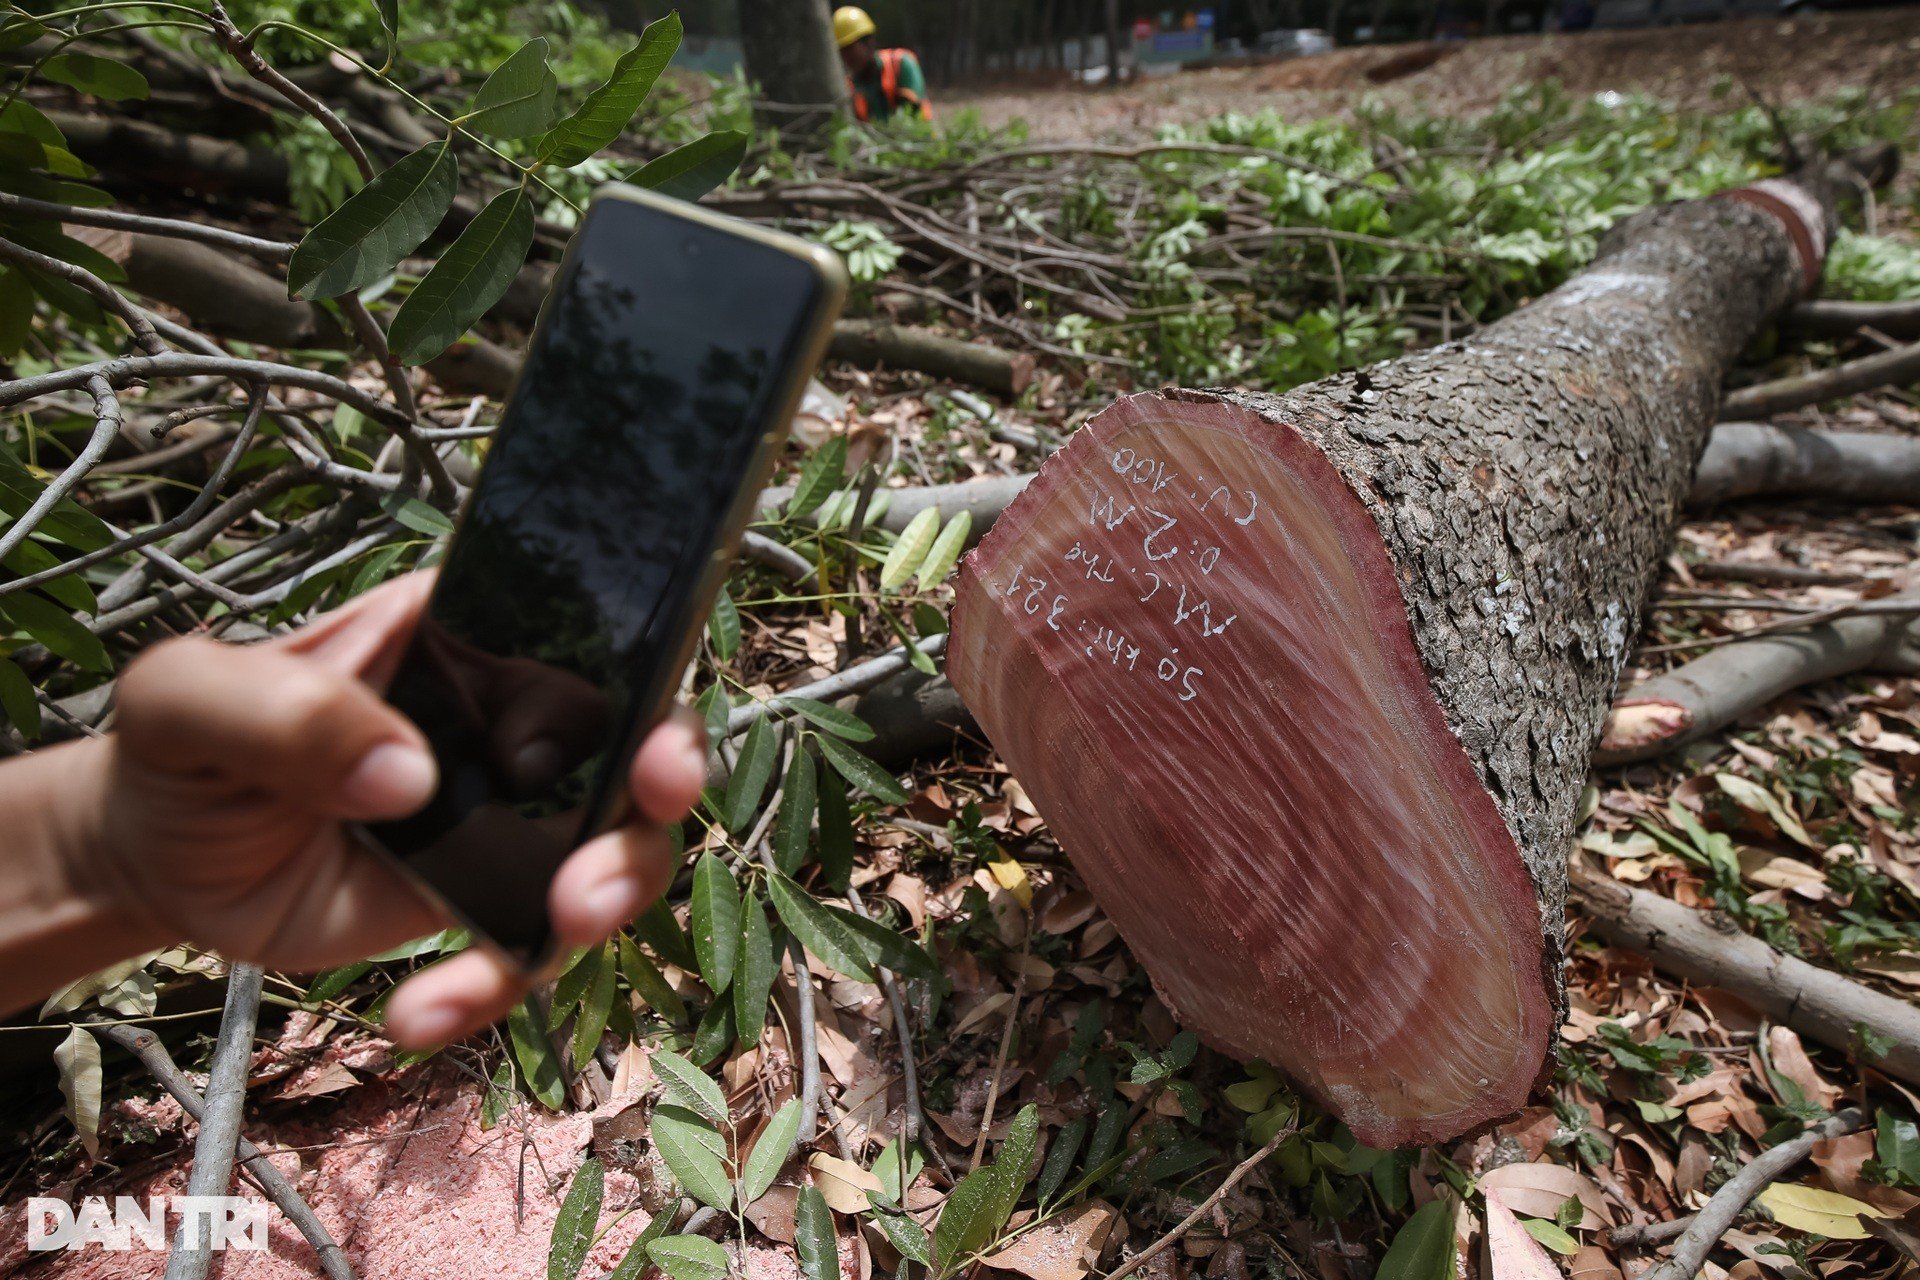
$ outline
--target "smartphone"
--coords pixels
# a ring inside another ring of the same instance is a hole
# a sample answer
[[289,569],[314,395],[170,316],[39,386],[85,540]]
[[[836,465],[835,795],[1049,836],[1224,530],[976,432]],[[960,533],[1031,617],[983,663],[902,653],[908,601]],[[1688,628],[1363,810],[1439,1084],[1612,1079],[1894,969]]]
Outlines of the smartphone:
[[386,696],[424,731],[439,765],[438,792],[416,816],[364,828],[367,837],[479,935],[534,971],[553,960],[547,904],[550,881],[572,849],[625,817],[627,771],[640,742],[665,715],[808,378],[820,360],[848,286],[833,252],[790,236],[618,184],[598,191],[565,254],[421,622]]

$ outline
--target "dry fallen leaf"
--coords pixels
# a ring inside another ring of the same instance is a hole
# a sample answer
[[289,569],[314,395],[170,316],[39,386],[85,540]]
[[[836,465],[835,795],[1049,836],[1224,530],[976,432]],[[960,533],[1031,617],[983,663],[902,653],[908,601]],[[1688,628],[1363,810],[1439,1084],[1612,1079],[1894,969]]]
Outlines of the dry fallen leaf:
[[851,1214],[863,1212],[870,1207],[867,1192],[884,1190],[882,1184],[876,1175],[852,1162],[821,1153],[815,1153],[808,1162],[814,1176],[814,1183],[829,1206],[838,1212]]
[[1857,1219],[1861,1216],[1880,1218],[1885,1216],[1882,1212],[1859,1200],[1832,1192],[1793,1183],[1773,1183],[1756,1197],[1756,1201],[1784,1226],[1836,1239],[1865,1239],[1871,1234]]
[[1088,1274],[1097,1261],[1115,1222],[1115,1210],[1103,1201],[1091,1201],[1026,1233],[1006,1248],[981,1259],[991,1267],[1019,1272],[1033,1280],[1079,1280]]
[[1494,1191],[1485,1196],[1487,1233],[1491,1280],[1560,1280],[1559,1270],[1540,1243],[1529,1234],[1509,1207],[1503,1202],[1501,1193]]
[[1509,1164],[1483,1174],[1479,1180],[1479,1189],[1497,1191],[1510,1210],[1533,1217],[1554,1221],[1561,1205],[1571,1198],[1578,1199],[1583,1207],[1580,1229],[1594,1230],[1608,1225],[1610,1212],[1598,1185],[1585,1175],[1569,1167],[1545,1162]]
[[1768,1048],[1774,1071],[1797,1086],[1807,1100],[1815,1102],[1824,1110],[1831,1110],[1842,1092],[1821,1078],[1808,1057],[1798,1035],[1788,1027],[1775,1025],[1768,1032]]

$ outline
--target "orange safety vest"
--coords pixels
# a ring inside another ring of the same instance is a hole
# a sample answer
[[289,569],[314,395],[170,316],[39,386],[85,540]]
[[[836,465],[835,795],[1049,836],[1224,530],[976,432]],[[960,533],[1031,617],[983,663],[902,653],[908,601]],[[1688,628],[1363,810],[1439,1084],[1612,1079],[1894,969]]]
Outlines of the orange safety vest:
[[[878,50],[877,55],[881,70],[881,89],[890,111],[898,111],[903,93],[899,84],[899,72],[906,50],[894,48]],[[849,78],[856,118],[864,123],[870,116],[870,109],[857,84]],[[909,93],[912,107],[924,118],[932,119],[927,102]]]

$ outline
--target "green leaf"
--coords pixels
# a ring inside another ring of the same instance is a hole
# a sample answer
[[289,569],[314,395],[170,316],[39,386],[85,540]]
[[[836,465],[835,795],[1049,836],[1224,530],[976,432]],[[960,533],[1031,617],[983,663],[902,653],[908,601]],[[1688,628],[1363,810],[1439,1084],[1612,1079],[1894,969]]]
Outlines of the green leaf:
[[619,1263],[603,1280],[639,1280],[652,1262],[647,1250],[657,1241],[662,1239],[677,1219],[682,1202],[677,1198],[653,1214]]
[[305,235],[287,266],[290,295],[309,299],[341,296],[356,291],[386,276],[437,228],[453,202],[460,174],[453,150],[447,142],[431,142],[381,172]]
[[375,0],[380,22],[386,39],[386,60],[390,65],[396,53],[399,34],[399,0]]
[[563,966],[548,1003],[547,1030],[551,1032],[558,1029],[591,983],[603,958],[598,949],[583,949],[568,963]]
[[535,222],[531,200],[524,184],[498,194],[463,231],[399,308],[390,327],[389,342],[394,354],[404,363],[418,365],[442,353],[465,333],[504,293],[525,261],[534,236]]
[[9,621],[55,654],[91,672],[106,672],[112,669],[112,660],[101,641],[66,610],[35,591],[15,593],[0,599],[0,617]]
[[1884,1108],[1877,1114],[1876,1157],[1888,1181],[1893,1184],[1920,1188],[1920,1127]]
[[964,552],[972,521],[971,512],[963,510],[948,521],[928,550],[919,570],[917,583],[921,590],[926,590],[946,579]]
[[581,1001],[572,1043],[573,1062],[583,1065],[592,1058],[607,1028],[616,992],[617,966],[610,946],[604,946],[592,982]]
[[4,711],[8,721],[27,740],[37,739],[41,731],[39,706],[30,680],[12,661],[0,657],[0,711]]
[[517,1096],[512,1060],[503,1058],[489,1082],[484,1094],[479,1119],[480,1126],[483,1132],[492,1130],[509,1112]]
[[805,697],[784,696],[776,699],[776,705],[787,708],[818,727],[848,741],[867,741],[875,737],[875,731],[856,715],[829,704]]
[[902,1214],[878,1211],[871,1216],[895,1247],[903,1256],[931,1268],[933,1259],[926,1232],[913,1220]]
[[495,69],[472,99],[464,125],[472,130],[499,138],[516,139],[543,131],[553,123],[559,82],[547,63],[549,45],[543,36],[529,41]]
[[924,1159],[918,1147],[908,1147],[903,1137],[897,1137],[884,1148],[873,1164],[872,1172],[880,1180],[884,1194],[896,1204],[904,1201],[907,1191],[924,1168]]
[[906,582],[925,559],[939,530],[940,514],[937,508],[931,506],[918,512],[902,531],[883,563],[879,580],[882,590],[893,590]]
[[764,1026],[770,994],[779,966],[775,951],[774,941],[763,906],[756,897],[748,896],[743,903],[741,917],[742,924],[734,979],[731,985],[734,1002],[738,1038],[748,1045],[757,1043]]
[[683,1057],[668,1052],[653,1055],[651,1063],[660,1082],[667,1102],[698,1114],[716,1125],[728,1121],[728,1108],[724,1095],[715,1081]]
[[1089,1118],[1083,1115],[1076,1118],[1063,1128],[1050,1145],[1046,1159],[1037,1179],[1036,1194],[1041,1205],[1047,1205],[1063,1185],[1084,1142],[1091,1126]]
[[904,805],[910,796],[894,776],[883,769],[869,758],[831,737],[820,737],[818,741],[824,757],[848,783],[887,803]]
[[691,918],[694,951],[698,959],[698,971],[709,987],[717,994],[725,991],[732,979],[738,947],[740,912],[740,895],[733,873],[723,860],[710,852],[702,855],[696,866],[692,889]]
[[818,855],[822,870],[824,888],[843,893],[849,884],[852,869],[854,837],[851,809],[843,787],[829,778],[828,784],[821,789],[818,798]]
[[636,938],[653,949],[655,953],[668,963],[687,970],[698,970],[698,960],[686,933],[679,925],[670,907],[662,899],[655,902],[635,920],[631,927]]
[[[10,53],[27,45],[47,34],[49,29],[36,19],[27,14],[16,11],[7,13],[0,20],[0,53]],[[0,128],[5,127],[5,120],[0,118]]]
[[381,508],[398,523],[411,530],[432,537],[448,536],[455,530],[454,522],[446,515],[422,499],[395,492],[382,499]]
[[655,1108],[650,1131],[653,1142],[681,1187],[704,1203],[724,1212],[731,1206],[734,1192],[725,1170],[726,1142],[714,1124],[682,1106],[663,1104]]
[[303,1004],[317,1004],[334,999],[373,968],[371,961],[360,961],[323,972],[316,977],[306,990],[302,998]]
[[895,930],[853,911],[842,912],[848,926],[867,941],[874,962],[909,978],[938,982],[943,973],[940,967],[922,946]]
[[1417,1210],[1397,1232],[1376,1274],[1376,1280],[1453,1280],[1455,1273],[1455,1203],[1443,1196]]
[[551,130],[541,147],[540,160],[565,169],[579,164],[619,138],[680,45],[683,23],[675,11],[645,27],[636,46],[620,57],[607,82],[592,91],[579,107]]
[[787,517],[799,519],[818,509],[837,488],[844,477],[848,453],[848,442],[845,436],[835,436],[815,450],[802,467],[786,510]]
[[797,1098],[779,1108],[762,1131],[743,1167],[741,1178],[742,1188],[741,1199],[743,1206],[754,1203],[771,1188],[792,1151],[802,1123],[801,1104]]
[[36,296],[30,284],[23,274],[10,268],[0,269],[0,360],[10,359],[21,350],[30,334]]
[[804,947],[837,972],[868,982],[874,981],[869,943],[848,923],[847,914],[838,912],[819,902],[805,890],[782,874],[769,877],[769,890],[772,901],[782,921],[795,935]]
[[598,1158],[588,1157],[575,1174],[555,1219],[550,1241],[547,1271],[548,1280],[575,1280],[583,1266],[594,1241],[604,1195],[604,1169]]
[[775,862],[784,873],[792,875],[805,859],[818,798],[816,769],[811,754],[797,748],[792,755],[783,784],[779,813],[775,825],[773,844]]
[[747,732],[726,788],[723,815],[726,827],[736,834],[744,833],[752,824],[777,763],[778,747],[777,736],[765,716],[754,720]]
[[995,1233],[1009,1220],[1030,1177],[1037,1141],[1039,1119],[1036,1105],[1029,1104],[1016,1114],[992,1167],[996,1177],[994,1198],[987,1202],[986,1208],[993,1217]]
[[992,1219],[993,1207],[999,1202],[997,1173],[993,1167],[983,1167],[967,1175],[952,1191],[942,1207],[933,1235],[933,1249],[939,1276],[952,1275],[994,1239],[1003,1223]]
[[619,939],[620,968],[629,985],[651,1008],[675,1024],[686,1023],[688,1015],[684,1002],[666,981],[661,973],[632,940],[623,935]]
[[708,635],[716,658],[723,662],[731,660],[738,650],[741,640],[741,620],[736,606],[728,590],[724,586],[716,598],[713,610],[708,621]]
[[749,138],[745,131],[722,130],[713,132],[649,161],[629,178],[631,183],[669,197],[687,201],[696,201],[726,181],[738,168],[745,156]]
[[803,1275],[809,1280],[839,1280],[840,1271],[836,1233],[831,1212],[819,1190],[809,1183],[800,1189],[795,1212],[795,1245]]
[[1580,1245],[1577,1239],[1555,1223],[1533,1218],[1519,1218],[1520,1225],[1539,1243],[1546,1248],[1563,1256],[1571,1256],[1579,1251]]
[[510,1038],[522,1076],[535,1099],[556,1113],[563,1108],[566,1096],[560,1067],[550,1044],[540,1028],[530,1000],[522,1000],[508,1017]]
[[737,1039],[733,1001],[723,996],[709,1004],[696,1027],[689,1052],[693,1061],[704,1066],[720,1058],[732,1048]]
[[651,1261],[674,1280],[726,1280],[728,1273],[727,1255],[725,1249],[714,1241],[695,1235],[679,1235],[653,1241],[646,1248]]
[[41,66],[41,75],[47,80],[67,86],[107,101],[118,101],[147,98],[149,94],[148,82],[143,74],[127,62],[78,52],[64,52],[49,59]]

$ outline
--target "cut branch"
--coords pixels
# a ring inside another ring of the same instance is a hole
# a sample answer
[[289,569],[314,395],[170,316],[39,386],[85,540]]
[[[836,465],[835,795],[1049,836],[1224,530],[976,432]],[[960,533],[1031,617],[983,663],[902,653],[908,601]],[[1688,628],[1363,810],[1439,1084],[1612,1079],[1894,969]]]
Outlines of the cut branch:
[[1845,364],[1741,389],[1725,397],[1719,413],[1722,420],[1765,419],[1791,410],[1882,387],[1907,385],[1920,380],[1920,342],[1858,359]]
[[1697,507],[1759,496],[1806,496],[1861,504],[1920,503],[1920,439],[1890,434],[1828,432],[1783,426],[1728,422],[1716,428],[1699,465],[1690,502]]
[[1870,1029],[1883,1055],[1867,1059],[1868,1065],[1910,1084],[1920,1084],[1920,1007],[1778,951],[1744,932],[1724,917],[1693,911],[1664,896],[1618,883],[1575,864],[1573,890],[1577,904],[1601,939],[1647,957],[1659,970],[1681,981],[1718,988],[1739,997],[1765,1016],[1846,1054],[1863,1053],[1858,1028]]
[[[241,1124],[263,980],[262,969],[250,964],[234,964],[230,970],[225,1005],[214,1048],[187,1194],[203,1198],[227,1195],[234,1161],[241,1134]],[[165,1271],[166,1280],[205,1280],[211,1266],[213,1247],[211,1224],[207,1217],[189,1215],[174,1243]]]
[[828,355],[865,368],[890,367],[908,369],[955,381],[1010,397],[1019,395],[1031,381],[1035,363],[1031,355],[955,339],[923,330],[877,321],[847,320],[836,323]]
[[1559,1015],[1565,858],[1590,757],[1650,581],[1670,544],[1726,371],[1757,331],[1791,304],[1818,267],[1798,246],[1825,238],[1828,178],[1815,170],[1766,191],[1652,208],[1614,228],[1589,272],[1469,338],[1279,396],[1191,391],[1129,397],[1087,423],[1023,491],[961,568],[949,658],[950,678],[1179,1017],[1219,1048],[1280,1064],[1372,1146],[1443,1140],[1515,1111],[1550,1068]]
[[1655,758],[1711,735],[1797,687],[1867,669],[1913,670],[1920,665],[1914,646],[1914,613],[1895,611],[1905,604],[1920,612],[1920,590],[1870,603],[1896,606],[1892,609],[1840,618],[1797,632],[1764,636],[1730,643],[1633,688],[1609,712],[1593,762],[1604,767]]

